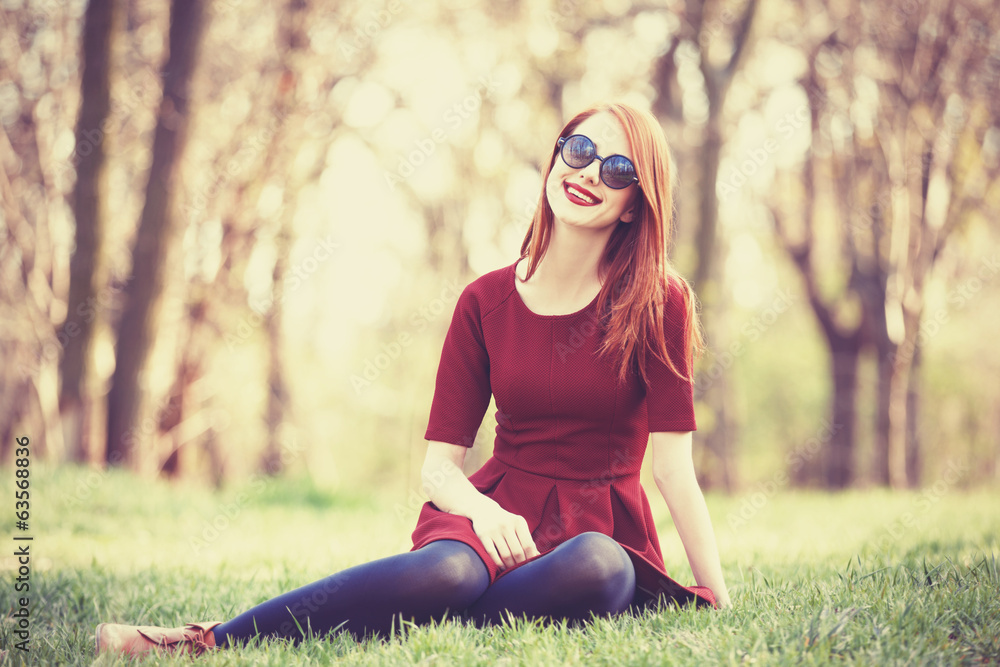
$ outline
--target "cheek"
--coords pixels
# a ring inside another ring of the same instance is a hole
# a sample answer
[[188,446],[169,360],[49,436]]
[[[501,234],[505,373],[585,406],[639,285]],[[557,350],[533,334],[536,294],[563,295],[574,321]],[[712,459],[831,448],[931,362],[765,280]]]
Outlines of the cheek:
[[557,160],[550,170],[547,182],[547,186],[555,182],[561,182],[566,177],[566,167],[561,162],[561,160]]
[[630,195],[625,192],[627,191],[618,191],[612,190],[612,194],[608,195],[607,202],[611,210],[615,211],[618,216],[622,215],[627,209],[631,199]]
[[550,173],[545,185],[546,194],[550,199],[549,204],[552,205],[551,198],[557,195],[561,192],[563,179],[556,169],[553,169]]

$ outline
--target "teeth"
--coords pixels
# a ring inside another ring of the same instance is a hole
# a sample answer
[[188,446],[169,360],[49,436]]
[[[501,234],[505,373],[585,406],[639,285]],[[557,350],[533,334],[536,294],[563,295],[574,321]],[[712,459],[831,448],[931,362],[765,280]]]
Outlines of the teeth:
[[591,205],[597,201],[588,195],[578,188],[572,184],[568,184],[568,188],[572,191],[573,194]]

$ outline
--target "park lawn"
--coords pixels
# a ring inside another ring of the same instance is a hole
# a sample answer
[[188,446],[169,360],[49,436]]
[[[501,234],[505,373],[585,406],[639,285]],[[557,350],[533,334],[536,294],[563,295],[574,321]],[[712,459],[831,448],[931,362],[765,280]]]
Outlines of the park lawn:
[[[736,496],[708,495],[734,607],[722,611],[667,608],[598,621],[579,629],[523,621],[483,630],[452,621],[406,628],[389,640],[358,643],[346,636],[308,640],[298,645],[272,640],[198,659],[202,665],[411,664],[442,665],[872,664],[982,664],[1000,661],[1000,490],[964,491],[949,477],[919,492],[855,491],[835,494],[762,488]],[[33,466],[31,496],[30,542],[30,652],[14,649],[15,577],[13,519],[8,519],[0,559],[0,648],[9,652],[4,664],[129,664],[124,659],[93,654],[93,628],[104,621],[175,626],[199,620],[223,620],[263,600],[353,564],[408,549],[419,501],[408,488],[376,498],[324,493],[306,481],[256,479],[216,494],[199,486],[144,480],[123,473]],[[694,583],[662,500],[650,492],[668,571],[683,583]],[[0,493],[13,514],[13,486],[9,468],[0,481]],[[147,664],[191,664],[187,656],[148,659]]]

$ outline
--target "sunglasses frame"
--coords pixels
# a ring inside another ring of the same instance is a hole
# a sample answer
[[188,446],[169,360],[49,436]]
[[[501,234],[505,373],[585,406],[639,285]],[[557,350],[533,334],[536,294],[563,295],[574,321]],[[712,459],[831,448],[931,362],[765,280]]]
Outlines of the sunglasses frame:
[[[587,167],[596,159],[601,162],[601,166],[599,170],[600,179],[607,187],[617,190],[621,190],[626,188],[633,184],[639,184],[635,164],[627,157],[619,154],[615,154],[604,157],[597,154],[596,144],[590,138],[585,135],[579,134],[573,134],[566,137],[560,137],[557,143],[560,157],[565,164],[574,169],[583,169]],[[622,158],[627,161],[632,167],[634,176],[630,182],[623,186],[617,187],[608,182],[605,178],[604,168],[607,160],[616,157]],[[593,149],[594,153],[593,158],[584,165],[578,167],[573,165],[565,158],[564,153],[565,146],[569,140],[578,137],[586,140]]]

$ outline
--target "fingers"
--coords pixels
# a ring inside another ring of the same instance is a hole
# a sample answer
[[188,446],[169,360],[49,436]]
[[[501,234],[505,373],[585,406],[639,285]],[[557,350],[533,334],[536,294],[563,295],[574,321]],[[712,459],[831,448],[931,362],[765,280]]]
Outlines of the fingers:
[[489,556],[497,566],[501,570],[505,569],[504,563],[497,550],[492,539],[484,538],[483,536],[479,536]]
[[500,530],[496,528],[491,529],[477,530],[474,524],[474,529],[488,554],[499,569],[503,570],[513,564],[510,554],[509,548]]
[[522,518],[517,530],[517,538],[523,550],[524,560],[530,559],[540,555],[528,528],[526,521]]
[[481,538],[488,552],[501,570],[514,566],[515,564],[524,560],[523,552],[519,547],[514,539],[508,540],[500,531],[492,536],[485,539]]
[[518,515],[509,514],[502,521],[481,532],[476,531],[487,552],[497,566],[502,570],[512,567],[540,554],[532,539],[526,520]]
[[519,563],[524,562],[525,558],[524,550],[517,538],[516,532],[513,532],[506,537],[505,536],[508,558],[504,558],[504,562],[507,567],[512,567]]

